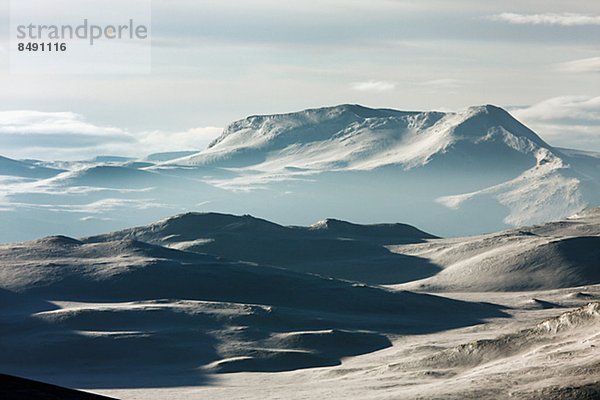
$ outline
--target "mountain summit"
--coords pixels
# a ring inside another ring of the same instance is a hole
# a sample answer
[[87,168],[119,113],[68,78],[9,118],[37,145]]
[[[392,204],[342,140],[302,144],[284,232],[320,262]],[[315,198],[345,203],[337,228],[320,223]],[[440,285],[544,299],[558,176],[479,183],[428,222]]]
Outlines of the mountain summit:
[[420,112],[385,109],[372,109],[357,105],[341,105],[292,113],[266,116],[252,116],[230,124],[218,138],[205,150],[196,154],[173,162],[180,165],[213,165],[225,167],[251,167],[262,171],[289,168],[297,168],[322,171],[339,170],[368,170],[391,165],[409,169],[426,165],[434,159],[446,155],[451,155],[470,158],[496,158],[501,155],[512,159],[521,155],[530,155],[541,148],[552,149],[542,139],[501,108],[490,105],[472,107],[460,112],[445,113],[434,111]]

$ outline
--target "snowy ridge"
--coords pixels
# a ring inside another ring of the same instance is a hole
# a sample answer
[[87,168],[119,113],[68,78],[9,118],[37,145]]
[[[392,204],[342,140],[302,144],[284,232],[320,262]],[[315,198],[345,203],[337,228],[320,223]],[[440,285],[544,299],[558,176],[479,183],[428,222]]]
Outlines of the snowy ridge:
[[600,272],[597,268],[597,261],[600,257],[600,210],[592,209],[562,221],[473,237],[442,239],[405,224],[360,225],[334,219],[322,220],[308,227],[291,226],[287,227],[247,215],[241,216],[213,213],[200,214],[196,213],[184,214],[149,225],[83,239],[87,243],[114,243],[124,240],[141,241],[167,247],[236,260],[371,284],[385,284],[395,288],[423,291],[451,291],[458,292],[493,291],[546,290],[600,283]]
[[504,219],[507,224],[518,226],[542,222],[551,220],[557,216],[567,216],[585,208],[588,204],[584,199],[580,189],[581,181],[578,177],[562,159],[556,156],[547,149],[542,148],[535,151],[536,165],[532,168],[527,170],[515,179],[478,191],[464,194],[440,197],[436,201],[450,208],[457,209],[464,203],[478,197],[492,197],[511,211]]
[[389,244],[416,243],[437,237],[405,224],[386,224],[360,225],[333,219],[326,219],[308,227],[294,226],[283,226],[247,215],[242,216],[214,213],[187,213],[159,221],[152,224],[88,238],[83,240],[90,243],[101,243],[132,239],[176,249],[210,254],[229,259],[287,268],[299,272],[308,272],[331,277],[374,284],[387,283],[398,283],[428,276],[439,268],[421,264],[415,259],[391,253],[385,246]]
[[524,154],[532,153],[541,146],[548,146],[534,133],[513,119],[506,111],[491,105],[472,107],[459,113],[425,112],[407,112],[384,109],[370,109],[355,105],[342,105],[334,107],[308,110],[296,113],[268,116],[253,116],[233,123],[226,128],[222,135],[205,150],[195,155],[173,161],[177,165],[215,165],[245,167],[266,171],[280,170],[287,167],[321,170],[369,170],[389,165],[399,165],[407,169],[426,165],[434,155],[444,153],[463,142],[478,144],[493,141],[500,141],[508,148]]

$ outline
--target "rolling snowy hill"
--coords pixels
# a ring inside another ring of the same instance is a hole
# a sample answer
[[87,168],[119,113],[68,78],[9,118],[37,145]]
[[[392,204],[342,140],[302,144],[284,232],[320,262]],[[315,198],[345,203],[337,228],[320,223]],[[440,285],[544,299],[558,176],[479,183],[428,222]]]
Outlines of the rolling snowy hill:
[[[371,394],[410,399],[420,395],[456,399],[477,394],[482,398],[499,398],[510,392],[526,400],[557,396],[582,400],[597,394],[597,357],[600,287],[599,261],[600,210],[592,208],[566,220],[469,238],[441,239],[406,224],[359,225],[329,218],[307,227],[283,226],[262,219],[214,213],[190,213],[168,218],[150,225],[83,239],[55,236],[28,242],[0,245],[0,368],[7,373],[72,387],[91,389],[119,398],[163,398],[167,392],[176,397],[241,397],[240,388],[254,387],[251,398],[275,398],[296,387],[299,397],[328,394],[339,399],[368,387]],[[384,287],[362,283],[395,280],[409,283]],[[271,381],[266,396],[257,387]],[[357,282],[332,278],[348,274]],[[418,291],[444,291],[443,296]],[[298,379],[308,383],[298,388]]]
[[342,357],[368,353],[391,346],[390,337],[401,334],[427,333],[481,323],[484,318],[505,316],[498,306],[448,299],[432,295],[390,291],[380,288],[253,264],[229,261],[211,256],[162,247],[133,240],[120,240],[97,243],[86,243],[76,239],[59,236],[22,243],[0,246],[0,369],[11,374],[41,378],[59,372],[64,380],[56,382],[71,386],[81,385],[80,377],[87,379],[86,385],[110,385],[114,387],[144,387],[157,384],[163,386],[204,383],[211,372],[261,371],[285,371],[311,367],[338,365]]
[[189,213],[166,219],[150,225],[83,239],[87,242],[102,242],[114,240],[136,240],[188,251],[210,254],[231,259],[281,267],[300,272],[308,272],[337,278],[376,284],[405,282],[430,276],[439,271],[438,267],[420,258],[391,253],[385,246],[390,244],[417,243],[436,237],[409,225],[393,224],[359,225],[337,220],[326,219],[308,227],[286,227],[250,216],[240,216],[212,213]]
[[150,225],[83,239],[87,243],[100,243],[118,240],[136,240],[177,249],[284,268],[295,271],[373,284],[404,284],[396,287],[411,290],[448,292],[545,290],[596,284],[600,284],[600,208],[587,210],[566,220],[473,237],[441,239],[405,224],[359,225],[337,220],[324,220],[308,227],[287,227],[249,216],[237,216],[213,213],[201,214],[182,214]]
[[420,257],[444,269],[440,272],[428,278],[398,286],[405,289],[432,291],[455,292],[515,291],[566,288],[600,283],[600,207],[586,211],[562,221],[474,237],[436,240],[424,244],[392,246],[391,250],[406,255]]
[[54,169],[36,165],[30,162],[15,160],[0,156],[0,176],[11,176],[25,178],[48,178],[59,174],[61,170]]

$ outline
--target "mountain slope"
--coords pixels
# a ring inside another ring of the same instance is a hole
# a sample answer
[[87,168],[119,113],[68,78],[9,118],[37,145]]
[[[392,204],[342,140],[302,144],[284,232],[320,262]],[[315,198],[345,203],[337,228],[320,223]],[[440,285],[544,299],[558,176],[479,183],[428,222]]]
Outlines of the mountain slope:
[[84,239],[87,243],[103,243],[119,240],[139,240],[167,247],[285,268],[294,271],[311,273],[373,284],[402,284],[394,287],[423,291],[515,291],[565,288],[600,283],[600,208],[587,210],[566,220],[473,237],[441,239],[405,224],[357,225],[342,221],[327,219],[308,227],[286,227],[249,216],[237,216],[213,213],[203,214],[184,214],[163,220],[154,224]]
[[0,176],[11,176],[27,178],[48,178],[56,175],[63,171],[55,169],[39,166],[28,162],[15,160],[0,156]]
[[[543,385],[568,395],[571,384],[586,385],[594,379],[598,368],[594,350],[597,343],[598,303],[562,315],[558,313],[598,298],[598,287],[556,289],[599,283],[600,209],[589,209],[567,220],[471,238],[440,239],[405,224],[359,225],[329,218],[308,227],[284,226],[253,217],[221,214],[182,214],[150,225],[86,239],[57,236],[0,246],[0,368],[5,372],[49,381],[71,387],[124,389],[194,387],[207,390],[231,379],[291,379],[297,388],[295,377],[320,377],[330,393],[332,380],[369,386],[378,381],[390,391],[389,382],[403,382],[392,386],[390,394],[453,393],[452,399],[476,392],[487,398],[497,398],[520,383],[557,375],[566,381]],[[372,263],[379,251],[388,250],[387,257],[403,269],[405,260],[414,257],[438,267],[427,279],[387,289],[257,264],[234,261],[195,252],[209,250],[208,243],[215,243],[215,249],[235,255],[253,248],[256,255],[287,257],[300,263],[322,259],[321,267],[337,263],[341,267],[357,258],[369,272],[377,269]],[[244,374],[217,378],[214,373],[247,372],[280,372],[327,366],[338,367],[269,375]],[[445,297],[403,290],[409,289],[462,291]],[[499,294],[502,290],[555,289],[550,291]],[[524,385],[517,389],[530,391],[532,386]],[[515,372],[528,378],[519,382]]]

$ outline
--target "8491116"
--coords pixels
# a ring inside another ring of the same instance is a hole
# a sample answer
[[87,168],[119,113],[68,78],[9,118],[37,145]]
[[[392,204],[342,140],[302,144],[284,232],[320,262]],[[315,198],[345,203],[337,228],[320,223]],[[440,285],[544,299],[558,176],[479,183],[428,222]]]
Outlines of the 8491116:
[[18,51],[23,52],[23,51],[34,52],[39,52],[37,51],[46,52],[44,51],[50,52],[54,51],[55,52],[63,52],[67,50],[66,43],[56,42],[43,42],[39,43],[35,42],[29,42],[25,43],[21,42],[17,46]]

